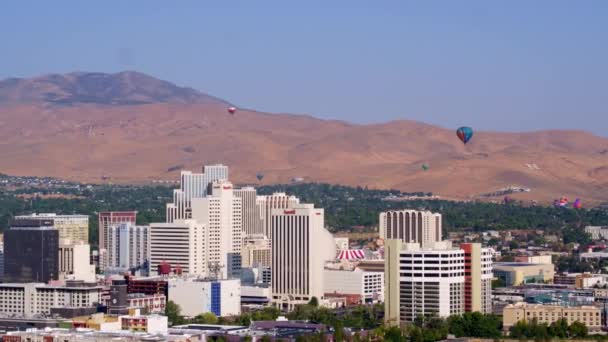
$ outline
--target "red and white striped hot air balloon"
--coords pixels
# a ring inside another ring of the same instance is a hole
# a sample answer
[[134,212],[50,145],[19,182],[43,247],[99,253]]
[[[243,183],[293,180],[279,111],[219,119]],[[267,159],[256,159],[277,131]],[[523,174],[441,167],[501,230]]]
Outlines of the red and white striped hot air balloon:
[[365,254],[363,250],[354,250],[346,249],[338,252],[336,259],[341,260],[358,260],[365,259]]
[[227,110],[229,114],[234,115],[234,114],[236,111],[237,110],[236,107],[232,106],[229,106]]

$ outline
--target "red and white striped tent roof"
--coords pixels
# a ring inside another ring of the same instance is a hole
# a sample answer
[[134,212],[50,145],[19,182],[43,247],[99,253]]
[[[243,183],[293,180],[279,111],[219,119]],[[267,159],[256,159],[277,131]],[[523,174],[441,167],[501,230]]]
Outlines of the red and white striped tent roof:
[[339,260],[352,260],[365,259],[365,254],[363,250],[340,250],[336,258]]

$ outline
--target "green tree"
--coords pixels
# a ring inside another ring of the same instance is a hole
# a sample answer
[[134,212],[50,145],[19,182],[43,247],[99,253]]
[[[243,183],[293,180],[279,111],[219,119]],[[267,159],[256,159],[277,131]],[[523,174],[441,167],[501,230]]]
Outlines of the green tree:
[[205,324],[217,324],[218,322],[218,318],[214,313],[210,312],[207,312],[196,316],[192,321],[194,322],[192,323]]
[[318,299],[317,298],[313,296],[310,300],[308,304],[309,305],[313,307],[318,307],[319,305]]
[[165,315],[167,316],[171,326],[183,324],[185,320],[184,319],[182,315],[181,317],[181,307],[172,301],[168,301],[165,308]]
[[549,330],[551,335],[559,338],[567,338],[568,336],[568,328],[569,328],[567,320],[562,318],[554,322],[549,326]]
[[588,329],[587,329],[586,325],[578,321],[574,321],[568,328],[568,331],[571,338],[582,338],[587,337],[588,333]]
[[500,278],[495,278],[497,279],[493,279],[491,284],[492,288],[492,289],[504,287],[506,286],[504,279]]

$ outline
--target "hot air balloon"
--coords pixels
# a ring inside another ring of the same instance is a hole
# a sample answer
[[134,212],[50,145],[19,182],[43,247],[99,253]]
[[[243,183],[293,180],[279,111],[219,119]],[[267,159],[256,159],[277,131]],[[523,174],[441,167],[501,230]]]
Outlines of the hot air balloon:
[[232,106],[231,106],[230,107],[229,106],[227,110],[231,115],[235,115],[234,114],[236,111],[236,107]]
[[465,144],[471,139],[473,135],[473,131],[472,128],[465,126],[458,128],[457,132],[456,132],[459,139]]
[[422,166],[421,166],[424,171],[427,171],[429,169],[429,165],[425,163],[426,164],[422,164]]
[[509,197],[510,196],[505,196],[503,200],[504,204],[508,204],[514,201],[515,200]]
[[258,173],[257,172],[256,177],[258,180],[259,181],[260,181],[264,178],[264,174],[262,173]]
[[573,208],[577,209],[581,209],[582,207],[582,203],[580,199],[578,197],[573,204]]

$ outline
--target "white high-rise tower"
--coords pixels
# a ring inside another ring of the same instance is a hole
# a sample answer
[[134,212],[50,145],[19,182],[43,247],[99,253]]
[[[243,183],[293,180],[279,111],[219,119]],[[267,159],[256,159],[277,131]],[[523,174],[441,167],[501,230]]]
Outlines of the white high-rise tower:
[[180,179],[180,189],[173,190],[173,202],[166,205],[166,220],[169,224],[175,220],[192,218],[191,206],[192,208],[192,199],[205,197],[209,192],[209,184],[217,180],[228,180],[229,173],[227,166],[220,164],[215,165],[207,165],[203,167],[203,173],[193,173],[190,171],[182,171]]
[[209,276],[224,279],[239,276],[241,265],[242,229],[242,200],[234,195],[233,184],[225,180],[218,180],[211,183],[211,193],[205,197],[192,199],[192,219],[206,227],[207,232],[206,239],[207,262],[210,268]]
[[322,301],[324,294],[324,267],[326,262],[335,259],[335,247],[333,237],[324,227],[324,209],[315,209],[312,204],[300,204],[291,209],[273,209],[271,213],[271,225],[272,235],[275,239],[272,244],[272,302],[279,307],[291,309],[298,304],[306,304],[313,296]]
[[380,213],[379,218],[379,227],[380,237],[384,239],[398,239],[405,243],[419,243],[423,248],[436,242],[442,241],[442,218],[441,214],[435,213],[428,211],[403,210],[397,211],[389,211]]

